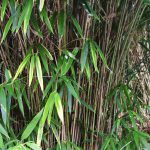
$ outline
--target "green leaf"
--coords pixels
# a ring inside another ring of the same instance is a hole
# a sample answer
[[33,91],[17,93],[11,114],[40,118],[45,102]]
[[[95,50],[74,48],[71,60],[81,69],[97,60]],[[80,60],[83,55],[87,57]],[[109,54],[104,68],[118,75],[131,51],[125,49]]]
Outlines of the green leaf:
[[7,132],[4,128],[0,123],[0,133],[4,135],[8,138],[9,138],[9,137]]
[[28,54],[24,59],[20,65],[19,66],[13,79],[12,82],[14,82],[14,81],[19,75],[20,74],[21,74],[25,66],[30,59],[31,55],[32,54]]
[[19,81],[15,83],[15,87],[16,91],[17,99],[19,106],[19,108],[24,118],[24,107],[22,99],[22,94],[20,90],[20,85],[21,83]]
[[53,29],[50,21],[46,10],[44,6],[43,12],[42,10],[42,14],[44,18],[44,20],[48,28],[50,33],[52,32],[53,34]]
[[63,113],[63,109],[61,101],[61,99],[58,93],[56,91],[55,96],[55,106],[59,117],[63,124],[64,124],[64,118]]
[[31,85],[33,77],[35,65],[35,57],[34,54],[31,58],[30,68],[29,73],[29,87]]
[[73,22],[73,23],[81,37],[83,38],[83,33],[81,28],[77,20],[74,16],[71,16],[71,18]]
[[87,59],[88,53],[88,49],[89,49],[88,45],[88,41],[87,40],[84,44],[84,46],[81,52],[81,61],[80,59],[81,67],[81,72],[83,72]]
[[[78,49],[76,48],[72,51],[72,53],[71,52],[69,53],[70,54],[69,56],[71,57],[68,59],[67,63],[66,61],[63,61],[62,70],[61,70],[61,75],[65,75],[69,70],[70,69],[75,58],[75,57],[77,55],[78,52]],[[71,56],[72,54],[73,56]],[[71,53],[71,54],[70,53]]]
[[2,22],[5,14],[5,12],[8,0],[2,0],[3,2],[2,1],[1,14],[1,20]]
[[47,73],[49,74],[49,71],[47,59],[43,52],[44,51],[40,51],[40,54],[42,62]]
[[22,140],[23,140],[29,137],[29,136],[32,132],[36,126],[40,119],[42,115],[43,111],[43,108],[32,120],[28,125],[22,134],[21,139]]
[[37,142],[38,145],[41,145],[41,143],[43,132],[43,128],[46,120],[49,114],[50,117],[48,121],[49,125],[50,124],[52,112],[55,100],[55,98],[54,97],[56,92],[55,91],[51,93],[48,99],[44,108],[43,114],[41,119],[40,122],[38,131]]
[[64,34],[65,30],[66,19],[66,15],[64,11],[65,10],[61,10],[59,14],[58,15],[58,33],[61,38]]
[[98,51],[101,59],[102,59],[103,64],[104,62],[105,67],[109,69],[110,70],[107,64],[107,61],[102,51],[98,45],[97,45],[95,41],[94,44]]
[[60,140],[57,129],[56,129],[55,125],[51,124],[51,128],[53,132],[58,143],[60,146]]
[[6,125],[7,117],[7,106],[6,95],[4,90],[1,86],[0,89],[0,102],[1,108],[2,118],[5,125]]
[[69,92],[79,101],[80,101],[80,98],[78,94],[75,90],[75,89],[69,80],[65,78],[63,78],[67,87]]
[[32,15],[31,18],[31,23],[36,32],[36,33],[39,37],[43,38],[43,36],[37,21],[34,15]]
[[33,4],[33,0],[28,0],[27,6],[26,13],[24,20],[24,34],[26,34],[29,23],[30,18],[32,10]]
[[4,41],[9,31],[12,24],[12,17],[10,17],[4,29],[3,35],[2,36],[1,43]]
[[[24,4],[23,10],[20,17],[19,18],[18,24],[17,27],[16,31],[17,33],[20,28],[24,20],[25,20],[26,14],[28,11],[28,7],[29,7],[31,7],[27,5],[31,4],[29,2],[30,0],[26,1],[25,2],[25,6]],[[29,9],[30,9],[31,8],[29,8]]]
[[2,149],[4,145],[3,138],[0,132],[0,148]]
[[29,142],[27,142],[26,145],[34,150],[42,150],[37,144]]
[[46,0],[40,0],[39,9],[41,12],[42,10],[44,5],[44,1]]
[[37,73],[38,80],[42,91],[43,91],[43,83],[42,70],[40,61],[39,56],[36,55],[35,57],[35,61]]
[[39,43],[38,48],[40,52],[40,53],[44,53],[48,58],[49,60],[53,60],[53,58],[51,54],[47,49],[48,48],[44,47],[41,43],[40,45]]
[[44,91],[43,95],[43,99],[46,97],[49,91],[52,86],[52,83],[53,85],[56,79],[56,76],[54,75],[50,80],[47,85]]
[[87,75],[88,80],[90,81],[91,76],[91,72],[88,60],[87,61],[85,66],[85,70]]
[[90,42],[90,46],[91,54],[94,66],[95,70],[95,71],[99,72],[97,66],[97,59],[96,50],[95,46],[93,42]]

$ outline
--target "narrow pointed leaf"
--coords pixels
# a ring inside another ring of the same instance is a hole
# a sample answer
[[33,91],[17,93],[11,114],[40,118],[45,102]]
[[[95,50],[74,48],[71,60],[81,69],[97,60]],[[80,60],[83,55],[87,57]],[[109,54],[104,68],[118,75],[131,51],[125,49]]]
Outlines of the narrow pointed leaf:
[[63,10],[61,11],[60,12],[58,16],[58,33],[61,38],[64,34],[65,30],[65,28],[66,16],[64,11]]
[[30,59],[31,55],[32,54],[28,54],[24,59],[20,65],[19,66],[14,77],[12,83],[19,75],[20,74],[21,74],[25,66]]
[[71,20],[72,18],[73,23],[81,37],[83,38],[83,33],[81,27],[78,22],[76,18],[73,16],[71,16]]
[[88,53],[88,49],[89,49],[88,45],[88,41],[86,41],[81,52],[81,57],[80,61],[81,65],[81,72],[83,72],[87,59]]
[[7,117],[7,108],[6,104],[7,106],[6,95],[4,90],[1,86],[0,89],[0,102],[1,108],[2,118],[5,125],[6,125]]
[[39,9],[41,12],[42,10],[44,5],[44,1],[46,0],[40,0]]
[[0,123],[0,133],[4,135],[8,138],[9,138],[9,137],[7,132],[4,128]]
[[36,55],[35,57],[35,61],[37,73],[38,80],[42,91],[43,91],[43,81],[42,70],[40,61],[39,56]]
[[40,45],[39,43],[38,48],[40,52],[40,53],[44,53],[49,59],[49,60],[53,60],[53,58],[51,54],[47,49],[48,48],[44,47],[41,43]]
[[29,136],[35,128],[40,119],[42,115],[43,110],[41,110],[32,120],[28,125],[24,131],[21,137],[22,141],[23,140],[29,137]]
[[97,62],[96,49],[94,44],[92,43],[94,42],[90,42],[90,47],[92,59],[94,65],[95,71],[97,71],[98,73]]
[[24,34],[26,34],[29,23],[30,18],[32,10],[33,4],[33,0],[29,0],[27,4],[28,5],[26,10],[26,14],[24,20]]
[[1,20],[2,22],[5,14],[5,12],[8,0],[2,0],[1,15]]
[[30,87],[33,77],[35,64],[35,59],[33,55],[31,58],[30,68],[29,73],[29,85]]
[[64,124],[64,118],[63,113],[63,109],[61,101],[61,99],[58,93],[56,93],[55,96],[55,106],[59,117],[63,124]]
[[9,31],[12,24],[12,17],[10,17],[4,29],[3,35],[2,36],[1,43],[4,41]]

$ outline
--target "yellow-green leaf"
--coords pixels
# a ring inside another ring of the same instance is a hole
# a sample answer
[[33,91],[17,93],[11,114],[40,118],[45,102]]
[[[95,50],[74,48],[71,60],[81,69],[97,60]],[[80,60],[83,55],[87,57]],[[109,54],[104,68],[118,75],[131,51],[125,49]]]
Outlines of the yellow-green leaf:
[[24,34],[26,34],[29,23],[30,18],[32,10],[33,4],[33,0],[29,0],[27,4],[28,6],[27,7],[25,16],[24,21]]
[[30,68],[29,73],[29,85],[30,87],[33,77],[35,64],[35,59],[33,55],[31,58]]
[[20,65],[19,66],[14,77],[12,82],[14,82],[14,80],[18,77],[19,73],[20,75],[23,70],[28,61],[30,60],[31,54],[28,54],[24,59]]
[[5,14],[5,12],[8,0],[3,0],[1,10],[1,20],[2,22]]
[[43,108],[32,120],[28,125],[24,131],[21,137],[22,141],[23,140],[29,137],[29,136],[32,132],[36,126],[40,119],[43,111]]
[[9,31],[12,24],[12,17],[10,17],[5,27],[1,41],[1,43],[4,41]]
[[40,0],[39,9],[41,12],[42,10],[44,5],[44,1],[46,0]]
[[42,70],[40,60],[38,55],[36,55],[35,58],[36,69],[37,73],[37,77],[42,91],[43,91],[43,83]]
[[56,91],[55,96],[55,106],[59,117],[62,122],[63,124],[64,122],[63,109],[61,101],[61,99],[58,93]]

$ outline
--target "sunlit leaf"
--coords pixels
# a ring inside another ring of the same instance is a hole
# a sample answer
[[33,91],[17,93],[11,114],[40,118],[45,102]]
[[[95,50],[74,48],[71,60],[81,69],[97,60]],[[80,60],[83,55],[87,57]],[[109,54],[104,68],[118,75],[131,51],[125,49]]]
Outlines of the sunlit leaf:
[[6,125],[7,117],[7,106],[6,95],[4,90],[1,86],[0,89],[0,102],[1,108],[2,118],[5,125]]
[[29,86],[30,86],[32,81],[34,72],[35,64],[35,57],[33,56],[32,55],[30,64],[29,77]]
[[63,124],[64,122],[63,109],[61,101],[61,99],[58,93],[55,93],[55,104],[57,112],[59,117],[62,122]]
[[1,15],[1,20],[2,22],[5,14],[5,12],[8,0],[2,0]]
[[38,55],[36,55],[35,58],[36,69],[37,73],[37,77],[42,91],[43,91],[43,81],[42,70],[40,60]]
[[29,55],[27,55],[19,66],[14,77],[12,83],[19,75],[20,74],[21,74],[25,66],[30,59],[31,55],[30,53]]

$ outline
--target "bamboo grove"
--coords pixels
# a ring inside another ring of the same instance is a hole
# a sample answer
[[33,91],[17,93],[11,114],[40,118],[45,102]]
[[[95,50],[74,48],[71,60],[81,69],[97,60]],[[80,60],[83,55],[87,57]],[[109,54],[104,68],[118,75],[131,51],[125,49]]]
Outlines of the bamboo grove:
[[150,102],[150,64],[150,33],[149,26],[150,0],[0,0],[0,95],[0,149],[3,150],[105,150],[135,150],[150,149],[150,124],[149,120]]

